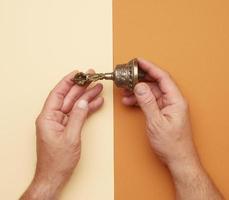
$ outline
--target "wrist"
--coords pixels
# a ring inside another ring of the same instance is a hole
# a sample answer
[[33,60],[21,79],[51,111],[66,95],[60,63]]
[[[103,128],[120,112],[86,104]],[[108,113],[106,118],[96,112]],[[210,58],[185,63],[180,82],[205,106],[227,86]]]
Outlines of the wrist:
[[35,200],[43,199],[46,200],[56,200],[64,184],[64,182],[61,178],[55,177],[57,178],[51,178],[47,176],[46,177],[39,175],[35,175],[35,176],[32,182],[27,190],[22,197],[21,200],[28,200],[26,199]]
[[174,160],[175,161],[168,163],[168,167],[171,173],[174,184],[175,184],[177,199],[184,199],[188,196],[190,200],[191,199],[197,199],[200,197],[206,197],[203,199],[208,199],[223,200],[223,197],[219,191],[209,177],[207,173],[202,166],[197,154],[196,153],[190,157],[186,157],[182,159]]
[[180,183],[187,184],[195,180],[202,172],[202,167],[199,159],[197,154],[195,152],[194,154],[171,161],[168,163],[168,167],[170,171],[172,176],[175,183]]

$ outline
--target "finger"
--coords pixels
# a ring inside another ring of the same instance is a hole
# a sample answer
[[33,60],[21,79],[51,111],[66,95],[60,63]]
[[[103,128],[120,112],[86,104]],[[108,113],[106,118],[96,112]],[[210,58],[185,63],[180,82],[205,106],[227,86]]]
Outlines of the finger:
[[89,110],[88,101],[85,99],[79,99],[74,105],[70,115],[69,118],[66,128],[66,132],[67,136],[72,143],[79,142],[81,137],[81,131],[84,123],[87,117]]
[[60,111],[53,111],[51,112],[46,112],[45,117],[45,119],[55,121],[62,124],[62,122],[66,119],[64,118],[68,116],[66,115]]
[[[158,106],[160,110],[163,108],[164,108],[164,104],[162,95],[163,95],[156,82],[152,82],[150,83],[146,83],[150,88],[157,101]],[[137,102],[137,100],[133,92],[132,92],[128,90],[124,90],[123,95],[124,97],[122,99],[122,103],[127,106],[139,106]]]
[[[84,86],[79,86],[75,84],[71,89],[66,96],[64,100],[63,107],[62,105],[61,111],[65,113],[69,113],[71,110],[74,104],[85,91],[87,89],[88,85]],[[92,74],[96,72],[92,69],[90,69],[86,72]]]
[[168,74],[168,73],[163,70],[155,65],[143,59],[139,58],[138,59],[139,67],[149,75],[153,80],[157,81],[160,89],[163,93],[167,95],[168,99],[168,103],[174,103],[182,97],[181,93],[175,83],[172,79]]
[[[151,89],[151,90],[154,94],[156,98],[156,99],[160,97],[162,94],[162,93],[157,83],[155,82],[146,82],[149,86]],[[123,94],[124,97],[128,97],[134,95],[134,94],[133,92],[128,90],[129,89],[124,89]]]
[[[81,99],[84,99],[88,101],[89,103],[100,94],[103,88],[103,85],[99,83],[96,84],[96,85],[90,88],[87,88],[87,89],[80,97],[77,101]],[[71,113],[71,111],[67,113],[70,115]]]
[[160,113],[160,111],[155,97],[151,91],[149,86],[145,83],[139,83],[135,86],[134,91],[135,95],[138,103],[145,115],[147,119],[152,120],[150,119],[154,116],[158,116]]
[[122,99],[122,103],[127,106],[132,106],[137,104],[137,100],[135,96],[136,95],[132,95],[128,97],[123,97]]
[[124,89],[123,92],[123,96],[127,97],[133,95],[133,92],[127,89]]
[[151,82],[153,83],[147,83],[147,84],[150,88],[156,99],[160,98],[163,94],[158,85],[156,82]]
[[103,88],[102,84],[98,84],[88,90],[76,101],[70,114],[69,119],[67,126],[67,133],[72,141],[78,141],[80,140],[81,132],[82,127],[87,117],[89,110],[89,103],[98,96],[101,92]]
[[151,81],[149,82],[156,81],[148,74],[145,75],[143,80],[146,81]]
[[70,90],[74,84],[74,83],[72,80],[74,76],[78,71],[74,71],[64,77],[55,87],[50,93],[47,99],[46,100],[45,104],[43,108],[43,110],[52,110],[52,111],[56,110],[56,111],[61,109],[64,101],[64,99],[67,94]]
[[101,83],[97,83],[94,87],[90,88],[83,94],[81,96],[79,99],[80,101],[80,99],[84,99],[89,102],[89,103],[101,93],[103,89],[103,85]]
[[94,113],[95,112],[99,109],[100,109],[104,102],[104,98],[100,96],[98,97],[97,97],[89,103],[89,110],[90,114]]

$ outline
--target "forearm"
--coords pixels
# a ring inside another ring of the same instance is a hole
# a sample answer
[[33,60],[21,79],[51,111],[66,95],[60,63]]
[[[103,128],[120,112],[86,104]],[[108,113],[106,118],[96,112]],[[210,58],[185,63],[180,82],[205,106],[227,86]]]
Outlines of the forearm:
[[170,170],[175,184],[177,200],[210,200],[208,199],[215,200],[221,200],[225,199],[223,197],[203,168],[198,158],[194,156],[190,159],[185,159],[181,161],[174,161],[176,162],[170,164],[169,167]]

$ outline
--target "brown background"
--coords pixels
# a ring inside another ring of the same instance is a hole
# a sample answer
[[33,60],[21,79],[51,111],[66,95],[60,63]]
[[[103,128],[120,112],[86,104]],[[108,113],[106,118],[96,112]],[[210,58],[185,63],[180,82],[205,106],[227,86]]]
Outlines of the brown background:
[[[227,190],[229,182],[229,122],[228,118],[229,110],[229,21],[229,2],[225,0],[177,0],[173,1],[169,0],[114,0],[113,4],[114,36],[114,64],[125,62],[134,57],[143,57],[156,63],[171,73],[189,101],[193,126],[194,138],[203,164],[226,198],[229,198],[229,190]],[[144,132],[144,119],[141,112],[135,108],[126,108],[121,103],[121,94],[120,90],[115,89],[114,121],[115,131],[115,200],[137,200],[142,199],[147,200],[154,199],[167,200],[174,199],[174,188],[168,171],[156,157],[150,148]]]

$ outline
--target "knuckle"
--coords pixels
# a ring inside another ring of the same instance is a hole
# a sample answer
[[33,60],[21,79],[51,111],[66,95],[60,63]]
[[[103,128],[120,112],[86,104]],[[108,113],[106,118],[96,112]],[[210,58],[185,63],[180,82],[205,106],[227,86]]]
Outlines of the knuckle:
[[54,95],[57,99],[62,100],[64,99],[64,93],[60,91],[56,91],[55,87],[54,89],[53,89],[49,92],[49,96],[53,96]]
[[52,92],[55,93],[56,98],[57,98],[62,101],[63,99],[64,101],[64,94],[61,92]]
[[152,95],[148,95],[144,97],[143,102],[144,105],[150,105],[154,103],[155,103],[154,99]]

